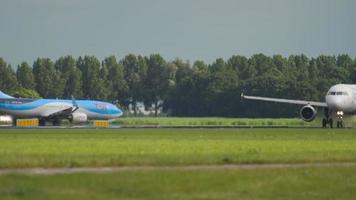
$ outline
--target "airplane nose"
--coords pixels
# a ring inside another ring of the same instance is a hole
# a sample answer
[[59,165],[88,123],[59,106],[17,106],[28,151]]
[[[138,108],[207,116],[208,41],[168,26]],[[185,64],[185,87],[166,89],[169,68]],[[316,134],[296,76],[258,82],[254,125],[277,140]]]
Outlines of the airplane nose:
[[124,113],[116,106],[114,106],[115,113],[119,116],[120,116]]
[[333,99],[329,99],[328,106],[334,110],[343,111],[344,103],[343,103],[344,101],[340,98],[331,98]]

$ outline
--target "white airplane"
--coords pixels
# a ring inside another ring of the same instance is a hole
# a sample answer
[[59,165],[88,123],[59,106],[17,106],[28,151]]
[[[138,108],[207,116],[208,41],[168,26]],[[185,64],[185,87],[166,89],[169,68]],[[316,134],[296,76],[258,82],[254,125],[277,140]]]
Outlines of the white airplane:
[[352,115],[356,114],[356,85],[348,84],[338,84],[332,86],[328,91],[325,98],[325,102],[310,101],[273,98],[253,96],[248,96],[241,94],[242,99],[247,99],[265,101],[301,105],[303,106],[300,111],[300,115],[303,120],[309,122],[315,119],[317,112],[315,107],[319,107],[324,109],[324,117],[322,121],[322,127],[330,126],[331,129],[333,126],[332,114],[336,114],[337,118],[337,128],[343,128],[343,123],[342,119],[344,114],[348,115]]

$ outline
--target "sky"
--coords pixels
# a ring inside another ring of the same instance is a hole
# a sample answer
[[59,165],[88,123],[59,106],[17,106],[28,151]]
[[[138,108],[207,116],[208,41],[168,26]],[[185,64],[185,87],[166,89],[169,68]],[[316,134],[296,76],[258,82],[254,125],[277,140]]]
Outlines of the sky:
[[333,55],[346,54],[356,58],[356,1],[352,0],[0,0],[0,57],[4,58],[6,62],[16,66],[23,61],[31,63],[38,57],[48,57],[52,59],[57,59],[61,56],[70,55],[76,56],[94,55],[101,59],[107,56],[114,55],[121,58],[129,53],[147,55],[154,53],[159,53],[166,59],[170,60],[178,57],[189,61],[202,60],[209,63],[220,57],[228,58],[234,55],[250,56],[259,53],[270,55],[280,54],[286,56],[293,54],[304,54],[310,57],[315,57],[322,54]]

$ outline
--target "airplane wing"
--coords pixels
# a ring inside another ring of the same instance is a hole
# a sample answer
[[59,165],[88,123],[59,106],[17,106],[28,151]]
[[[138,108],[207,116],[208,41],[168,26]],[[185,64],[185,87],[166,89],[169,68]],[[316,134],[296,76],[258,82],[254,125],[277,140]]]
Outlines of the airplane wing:
[[66,118],[72,114],[73,112],[73,107],[68,107],[70,108],[67,108],[63,110],[58,111],[47,116],[47,118]]
[[245,99],[256,100],[272,102],[283,103],[291,104],[302,105],[310,105],[318,107],[327,107],[327,104],[324,102],[309,101],[301,100],[282,99],[276,98],[263,97],[253,96],[247,96],[243,94],[241,94],[241,98]]
[[54,118],[64,119],[67,118],[73,113],[77,110],[79,109],[79,107],[74,97],[72,95],[72,107],[69,107],[59,110],[56,111],[47,115],[47,118],[53,119]]

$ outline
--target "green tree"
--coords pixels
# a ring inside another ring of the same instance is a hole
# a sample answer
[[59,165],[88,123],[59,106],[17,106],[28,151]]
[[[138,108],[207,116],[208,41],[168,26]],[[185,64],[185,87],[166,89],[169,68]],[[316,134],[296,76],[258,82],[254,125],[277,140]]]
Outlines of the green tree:
[[253,68],[250,70],[256,71],[254,72],[256,76],[259,76],[273,69],[272,65],[273,66],[274,66],[272,58],[269,57],[263,54],[255,54],[248,60],[249,66]]
[[99,71],[99,77],[101,82],[103,86],[101,89],[102,97],[101,95],[101,100],[109,101],[109,98],[114,98],[115,101],[116,99],[116,94],[115,96],[111,94],[115,93],[117,92],[113,90],[113,85],[112,81],[108,79],[109,77],[109,69],[107,65],[106,67],[102,61],[102,64]]
[[235,55],[228,59],[227,64],[228,65],[235,71],[237,71],[239,76],[239,80],[247,80],[252,78],[255,76],[256,72],[255,68],[249,66],[247,57]]
[[353,62],[352,58],[348,55],[346,54],[342,54],[344,55],[338,55],[337,57],[337,61],[336,61],[338,68],[340,72],[338,73],[342,73],[344,77],[343,83],[344,82],[346,83],[351,81],[351,77],[350,74],[352,74],[353,68]]
[[17,88],[17,83],[16,76],[11,66],[12,65],[7,65],[3,58],[0,57],[0,90],[3,92],[9,92],[14,89]]
[[18,84],[23,88],[27,89],[34,90],[36,85],[35,86],[35,81],[34,76],[32,70],[32,69],[26,62],[22,62],[21,65],[18,66],[16,73]]
[[12,96],[19,98],[29,98],[36,99],[40,98],[40,96],[35,90],[31,89],[22,88],[18,88],[12,92],[11,93]]
[[[148,57],[136,56],[131,54],[126,56],[119,62],[112,56],[106,58],[101,62],[93,56],[78,57],[77,63],[72,56],[61,57],[53,64],[49,58],[38,58],[32,68],[25,63],[19,65],[15,74],[10,65],[0,58],[0,89],[12,95],[21,97],[36,98],[40,95],[46,98],[64,97],[68,98],[72,95],[91,99],[114,100],[119,102],[121,106],[127,107],[131,104],[135,111],[138,102],[143,102],[147,108],[154,108],[156,116],[162,105],[164,111],[177,116],[233,116],[256,117],[266,116],[271,117],[298,116],[297,107],[293,106],[250,101],[240,101],[240,95],[242,91],[248,94],[263,96],[324,101],[326,90],[332,85],[338,83],[356,83],[356,60],[347,55],[330,56],[322,55],[315,58],[309,58],[304,55],[292,55],[286,58],[281,55],[268,56],[261,54],[256,54],[248,58],[236,54],[225,61],[217,58],[210,66],[198,60],[191,67],[188,61],[183,61],[178,58],[167,63],[159,54],[153,54]],[[34,87],[38,93],[32,90]]]
[[[208,87],[210,78],[210,74],[208,66],[202,61],[196,61],[193,65],[191,72],[191,74],[186,74],[184,77],[176,74],[176,83],[175,87],[170,90],[167,97],[163,105],[164,106],[164,110],[175,116],[208,116],[210,111],[209,104],[209,98]],[[181,69],[178,65],[177,74]],[[187,72],[189,70],[181,70]],[[182,67],[183,69],[186,67]]]
[[77,65],[80,70],[82,74],[82,85],[83,97],[87,99],[105,99],[107,95],[107,93],[105,93],[105,85],[104,80],[100,78],[100,63],[98,59],[96,57],[92,56],[85,56],[84,58],[80,57],[79,57],[77,61]]
[[227,90],[237,88],[238,84],[238,70],[231,66],[226,64],[222,58],[218,58],[210,67],[211,71],[209,87],[211,92],[214,93],[221,93]]
[[125,105],[125,101],[127,94],[127,90],[128,88],[125,80],[124,79],[123,66],[119,63],[117,61],[114,55],[109,57],[105,58],[103,62],[103,67],[101,71],[101,76],[106,82],[107,87],[109,91],[108,94],[108,98],[111,100],[118,101],[120,105]]
[[131,104],[134,112],[135,117],[137,113],[137,103],[144,100],[144,84],[143,82],[145,79],[146,74],[147,70],[147,66],[146,59],[145,59],[141,56],[136,56],[132,54],[128,54],[130,55],[125,56],[123,60],[121,62],[123,66],[124,76],[128,88],[126,104],[128,105]]
[[192,67],[191,67],[189,62],[184,62],[183,60],[176,58],[172,63],[175,67],[176,68],[175,77],[175,82],[177,83],[181,81],[186,78],[190,77],[192,75],[193,71]]
[[[223,116],[223,115],[230,116],[234,109],[234,104],[236,104],[236,98],[234,97],[239,97],[239,93],[237,91],[239,84],[239,73],[238,69],[233,66],[228,64],[221,58],[219,58],[210,66],[210,70],[208,91],[208,95],[209,103],[208,107],[210,111],[209,111],[212,115]],[[225,102],[222,105],[221,102]]]
[[356,57],[353,61],[351,68],[349,74],[350,72],[350,81],[353,85],[354,84],[356,83]]
[[56,70],[60,73],[60,78],[63,83],[63,93],[62,97],[65,98],[69,99],[73,96],[77,98],[81,98],[83,94],[82,92],[81,71],[77,68],[76,64],[76,60],[71,56],[64,56],[66,57],[61,57],[55,62],[55,66]]
[[204,61],[195,61],[192,68],[193,68],[193,73],[200,72],[200,73],[204,73],[208,72],[209,68],[208,68],[207,64],[204,63]]
[[153,103],[155,116],[158,116],[158,111],[162,105],[162,101],[167,93],[169,87],[170,75],[171,74],[164,59],[158,54],[152,54],[147,60],[147,74],[145,78],[144,84],[145,90],[144,103],[147,108],[151,107]]
[[36,84],[36,90],[40,95],[41,96],[45,98],[58,98],[62,97],[63,91],[63,82],[61,81],[59,72],[56,71],[53,62],[48,58],[39,58],[34,62],[33,67],[33,72]]
[[319,93],[315,87],[315,81],[310,81],[318,79],[317,75],[314,68],[310,64],[311,62],[307,56],[303,55],[293,55],[289,56],[288,61],[288,65],[287,69],[283,72],[287,77],[287,81],[284,87],[286,87],[283,94],[287,96],[285,97],[296,99],[294,98],[303,99],[318,100]]
[[343,70],[338,68],[336,63],[336,59],[335,56],[329,56],[321,55],[323,56],[319,56],[314,60],[313,60],[318,72],[317,77],[315,80],[316,82],[316,89],[319,91],[323,91],[319,93],[319,99],[323,99],[323,101],[325,97],[325,93],[329,88],[330,86],[339,83],[343,83],[344,81],[347,77],[345,73]]

